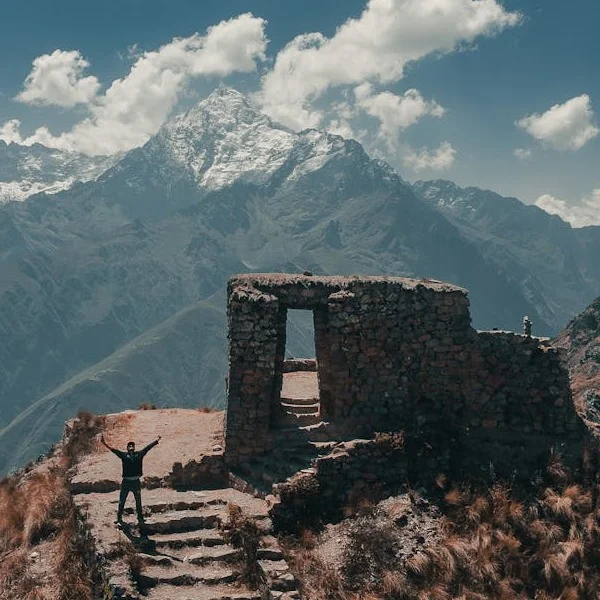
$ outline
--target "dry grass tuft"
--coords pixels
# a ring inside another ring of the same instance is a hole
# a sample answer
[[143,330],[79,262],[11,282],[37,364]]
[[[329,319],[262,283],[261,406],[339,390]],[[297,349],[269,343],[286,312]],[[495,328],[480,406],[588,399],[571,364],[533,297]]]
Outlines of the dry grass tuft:
[[572,480],[572,474],[570,469],[565,464],[562,456],[559,451],[553,448],[549,459],[546,471],[546,475],[550,481],[552,483],[556,485],[568,485]]
[[0,598],[19,600],[47,600],[40,589],[38,580],[29,571],[29,561],[27,549],[22,548],[12,552],[7,556],[2,558],[2,562],[0,568]]
[[152,404],[144,402],[139,405],[138,410],[156,410],[157,408],[157,406],[156,405],[152,403]]
[[69,467],[73,465],[81,455],[91,452],[94,442],[94,437],[104,429],[106,417],[94,415],[86,411],[80,411],[74,421],[66,443],[63,449],[63,455],[68,462]]
[[476,527],[481,523],[489,519],[492,507],[490,502],[486,497],[478,496],[465,508],[465,520],[469,527]]
[[[86,543],[68,487],[67,471],[82,453],[91,449],[93,438],[103,425],[104,420],[89,413],[80,413],[74,422],[68,440],[57,454],[22,474],[0,481],[0,598],[15,600],[92,600],[94,586]],[[38,547],[43,548],[36,560],[43,561],[39,565],[29,559],[32,549]],[[44,569],[48,570],[48,577],[40,578]]]
[[0,554],[18,547],[22,543],[25,518],[25,514],[23,498],[14,478],[11,478],[0,481]]
[[448,476],[442,473],[438,473],[440,474],[437,474],[434,481],[436,488],[437,488],[441,490],[445,490],[448,484]]
[[292,567],[301,583],[303,596],[312,600],[349,600],[354,595],[346,589],[343,580],[337,570],[328,565],[310,551],[306,550],[302,550],[294,553],[288,557]]
[[228,512],[228,521],[222,527],[222,534],[226,541],[236,548],[240,549],[242,557],[241,561],[242,571],[240,577],[241,581],[254,589],[258,588],[262,576],[260,567],[258,563],[258,550],[261,542],[262,532],[255,520],[245,515],[242,509],[238,505],[230,503],[227,508]]
[[407,586],[406,578],[398,571],[388,570],[382,573],[380,589],[384,597],[389,598],[400,597],[402,593],[406,590]]
[[27,502],[27,509],[23,526],[24,540],[30,544],[35,544],[49,537],[60,529],[61,521],[55,517],[53,510],[58,499],[60,490],[64,488],[61,476],[56,473],[36,473],[24,484],[22,493]]
[[296,573],[303,582],[306,575],[311,582],[304,587],[305,596],[317,600],[349,600],[355,594],[362,598],[372,596],[380,600],[528,600],[533,598],[559,600],[590,600],[600,598],[600,510],[594,510],[596,477],[576,480],[555,455],[546,480],[537,482],[535,489],[496,484],[486,489],[468,485],[451,485],[444,477],[438,480],[434,494],[444,493],[441,504],[445,511],[443,522],[444,539],[428,546],[426,540],[416,553],[405,556],[402,538],[402,527],[395,528],[393,512],[386,503],[386,514],[374,506],[369,514],[353,517],[348,526],[348,543],[342,566],[338,574],[317,561],[318,540],[305,541],[296,554],[301,569]]
[[408,575],[414,580],[425,582],[431,579],[433,575],[434,567],[430,553],[419,552],[406,561],[405,568]]
[[456,487],[454,487],[444,495],[444,499],[447,505],[454,507],[459,507],[464,503],[467,496],[464,492],[460,490]]

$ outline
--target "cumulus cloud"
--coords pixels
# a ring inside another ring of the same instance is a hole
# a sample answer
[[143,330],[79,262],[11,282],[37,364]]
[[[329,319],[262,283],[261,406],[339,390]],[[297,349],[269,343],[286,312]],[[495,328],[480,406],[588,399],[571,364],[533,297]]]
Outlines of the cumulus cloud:
[[[434,53],[446,53],[472,45],[476,37],[493,35],[520,22],[521,14],[505,10],[498,0],[369,0],[360,17],[347,19],[330,38],[318,32],[297,36],[276,55],[272,66],[263,77],[256,98],[266,112],[277,121],[296,129],[319,127],[368,143],[366,129],[357,129],[356,117],[369,115],[379,121],[376,143],[401,156],[407,149],[397,142],[402,131],[426,116],[442,117],[445,109],[433,100],[426,100],[419,91],[411,89],[400,95],[381,90],[382,86],[401,80],[407,64]],[[74,100],[74,89],[79,90],[80,105],[87,98],[88,115],[69,131],[55,136],[44,126],[27,136],[19,134],[18,122],[0,127],[0,135],[27,144],[40,142],[50,146],[93,154],[113,153],[141,145],[154,134],[169,116],[192,78],[203,76],[226,76],[235,72],[256,71],[258,61],[264,60],[267,41],[264,30],[266,22],[247,13],[210,27],[205,33],[176,39],[154,51],[140,52],[136,46],[131,48],[132,69],[124,78],[115,80],[101,93],[95,78],[83,75],[88,64],[79,53],[60,51],[38,58],[69,55],[73,65],[61,95],[37,92],[27,101],[63,103]],[[418,170],[429,168],[449,168],[456,152],[449,142],[444,142],[436,149],[407,150],[406,162]],[[30,89],[42,89],[41,82],[50,78],[38,76],[34,87],[35,64],[22,95]],[[344,101],[336,103],[323,94],[329,91],[340,93]]]
[[9,143],[15,143],[28,146],[37,143],[53,148],[59,148],[65,150],[73,150],[72,144],[65,136],[55,137],[46,126],[38,127],[32,135],[24,137],[20,132],[21,122],[19,119],[11,119],[0,126],[0,140]]
[[328,89],[367,82],[390,83],[402,79],[406,64],[436,52],[449,52],[481,35],[493,35],[520,22],[520,13],[506,11],[496,0],[370,0],[360,17],[348,19],[330,39],[320,33],[309,33],[298,36],[284,47],[277,55],[273,69],[264,76],[258,97],[265,111],[276,120],[293,128],[318,127],[324,118],[323,112],[314,106],[314,102]]
[[21,123],[19,119],[11,119],[0,126],[0,139],[8,143],[14,142],[20,144],[24,141],[22,138],[19,131]]
[[447,141],[443,141],[436,149],[432,151],[426,148],[418,150],[410,150],[406,152],[402,159],[406,167],[410,167],[413,171],[418,172],[428,169],[435,170],[444,170],[450,168],[454,162],[456,154],[456,149]]
[[555,197],[549,194],[542,195],[535,201],[535,205],[552,214],[558,215],[564,220],[568,222],[574,227],[582,227],[590,225],[600,225],[600,188],[595,188],[590,195],[581,199],[579,203],[574,204],[570,204],[563,200]]
[[600,131],[596,125],[590,99],[586,93],[569,100],[563,104],[556,104],[542,114],[534,114],[524,117],[517,121],[516,125],[524,130],[537,140],[550,147],[559,150],[569,150],[574,151],[580,149],[589,141],[598,135]]
[[514,156],[519,159],[523,161],[527,161],[531,160],[532,156],[532,150],[530,149],[516,148],[513,152]]
[[[257,61],[265,59],[266,39],[264,29],[266,21],[247,13],[208,28],[205,35],[195,34],[185,38],[177,38],[155,51],[145,52],[135,60],[128,75],[114,81],[103,94],[98,96],[89,107],[89,116],[74,126],[72,130],[55,137],[44,127],[39,129],[32,135],[21,139],[21,143],[30,144],[39,142],[52,147],[77,150],[89,154],[109,154],[141,145],[157,131],[170,114],[186,86],[192,78],[202,76],[226,76],[235,72],[250,72],[256,69]],[[12,136],[18,135],[18,127],[15,134],[14,126],[8,126]]]
[[379,130],[379,135],[386,143],[390,149],[394,149],[400,132],[419,121],[424,116],[428,115],[439,117],[444,115],[445,109],[434,101],[426,101],[417,89],[410,89],[402,95],[398,95],[385,91],[377,94],[373,93],[372,85],[368,83],[363,83],[354,90],[357,106],[363,110],[369,115],[378,119],[380,123]]
[[90,64],[82,56],[79,51],[66,51],[57,49],[53,53],[42,55],[34,59],[32,70],[25,80],[24,89],[15,97],[23,103],[41,105],[54,105],[64,107],[72,107],[78,104],[86,104],[94,99],[100,87],[100,83],[96,77],[91,75],[85,76],[84,72]]

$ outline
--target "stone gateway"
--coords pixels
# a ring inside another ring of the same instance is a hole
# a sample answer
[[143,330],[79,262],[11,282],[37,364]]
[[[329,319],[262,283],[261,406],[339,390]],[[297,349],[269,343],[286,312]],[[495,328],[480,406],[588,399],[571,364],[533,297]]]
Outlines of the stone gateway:
[[281,392],[284,369],[287,309],[308,309],[313,313],[320,410],[320,417],[336,434],[336,439],[367,438],[378,432],[404,432],[408,439],[432,440],[450,462],[489,464],[508,474],[515,469],[530,470],[555,447],[566,453],[578,453],[587,430],[573,406],[567,370],[558,351],[539,338],[504,331],[479,332],[471,327],[467,291],[453,285],[428,279],[389,277],[335,277],[277,274],[252,274],[233,276],[228,285],[229,360],[228,397],[225,436],[225,457],[230,465],[273,449],[274,439],[272,433],[281,409]]

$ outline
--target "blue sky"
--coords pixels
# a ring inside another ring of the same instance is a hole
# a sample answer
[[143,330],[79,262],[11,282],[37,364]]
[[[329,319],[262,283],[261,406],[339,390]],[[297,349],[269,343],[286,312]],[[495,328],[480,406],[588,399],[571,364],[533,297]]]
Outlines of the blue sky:
[[600,38],[597,34],[600,6],[590,0],[557,1],[479,0],[319,0],[288,1],[106,0],[101,3],[83,3],[75,0],[3,2],[0,28],[0,138],[27,143],[35,141],[97,154],[121,150],[143,143],[170,114],[198,100],[223,82],[253,95],[254,100],[274,118],[296,129],[315,126],[358,138],[370,152],[386,159],[408,180],[444,177],[463,185],[487,187],[561,214],[575,225],[600,223],[600,139],[597,114],[600,109]]

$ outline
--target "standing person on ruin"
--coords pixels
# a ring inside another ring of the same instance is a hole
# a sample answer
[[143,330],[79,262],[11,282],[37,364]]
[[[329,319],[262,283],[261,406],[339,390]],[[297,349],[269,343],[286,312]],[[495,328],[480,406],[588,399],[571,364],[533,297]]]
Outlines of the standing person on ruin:
[[144,525],[144,520],[142,511],[141,494],[141,485],[142,467],[143,459],[147,452],[159,443],[161,436],[136,453],[135,448],[135,443],[131,441],[127,443],[127,451],[124,452],[109,446],[102,435],[101,440],[102,444],[121,459],[122,463],[122,481],[121,485],[117,516],[115,523],[119,526],[123,526],[122,516],[125,503],[130,491],[134,496],[139,527],[142,529]]

